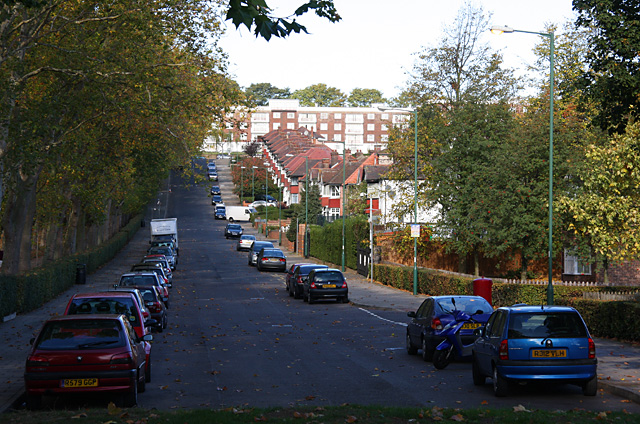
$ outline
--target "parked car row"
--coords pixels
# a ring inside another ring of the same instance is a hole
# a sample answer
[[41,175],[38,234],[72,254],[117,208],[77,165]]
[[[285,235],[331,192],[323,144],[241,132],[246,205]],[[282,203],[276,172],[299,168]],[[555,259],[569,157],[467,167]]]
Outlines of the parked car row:
[[177,249],[170,239],[152,242],[147,255],[131,267],[131,271],[123,274],[110,290],[76,294],[71,297],[62,315],[46,321],[36,337],[31,340],[32,347],[28,355],[24,374],[27,406],[30,410],[40,408],[44,396],[71,396],[82,394],[117,395],[121,404],[128,407],[137,405],[138,395],[146,390],[146,383],[151,381],[151,356],[153,336],[150,332],[161,332],[167,327],[169,302],[169,288],[173,286],[172,263],[174,270],[177,259]]
[[513,386],[546,381],[562,384],[575,384],[581,387],[584,395],[593,397],[597,392],[597,362],[595,345],[579,312],[572,307],[519,304],[494,310],[486,300],[478,296],[429,296],[416,311],[407,313],[412,320],[407,326],[406,349],[411,356],[420,352],[423,360],[436,362],[436,357],[441,350],[447,333],[451,328],[458,312],[462,311],[471,318],[463,324],[455,335],[463,349],[451,350],[457,358],[461,352],[471,355],[471,376],[475,385],[484,385],[487,378],[492,379],[494,395],[499,397],[506,396]]
[[348,290],[348,285],[344,276],[340,270],[331,268],[325,265],[309,263],[294,263],[287,271],[287,275],[285,279],[285,287],[289,295],[297,299],[302,298],[305,302],[312,303],[318,300],[334,299],[338,302],[349,303]]

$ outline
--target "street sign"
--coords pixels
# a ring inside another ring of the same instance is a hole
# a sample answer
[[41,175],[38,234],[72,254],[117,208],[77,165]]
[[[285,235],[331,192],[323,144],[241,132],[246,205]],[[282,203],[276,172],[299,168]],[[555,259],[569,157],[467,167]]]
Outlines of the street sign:
[[411,224],[411,237],[418,238],[420,237],[420,224]]

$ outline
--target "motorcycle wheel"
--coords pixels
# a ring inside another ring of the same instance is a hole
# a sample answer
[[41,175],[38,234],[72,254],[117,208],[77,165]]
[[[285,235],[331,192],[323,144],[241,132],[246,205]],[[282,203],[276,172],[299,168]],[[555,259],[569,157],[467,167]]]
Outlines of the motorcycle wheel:
[[443,369],[447,367],[451,362],[453,358],[453,345],[447,349],[441,350],[436,350],[433,355],[433,364],[436,369]]

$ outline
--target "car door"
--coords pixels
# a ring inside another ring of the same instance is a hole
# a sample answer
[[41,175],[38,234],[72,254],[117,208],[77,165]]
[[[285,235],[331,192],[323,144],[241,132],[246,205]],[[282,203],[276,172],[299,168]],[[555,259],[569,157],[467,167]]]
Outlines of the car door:
[[499,353],[500,344],[503,338],[504,328],[507,322],[508,315],[508,311],[504,310],[496,310],[490,317],[483,331],[483,335],[476,340],[473,350],[475,354],[477,362],[482,374],[492,376],[492,360],[498,361]]
[[426,321],[430,321],[430,317],[433,311],[433,299],[425,299],[416,312],[415,317],[414,316],[408,325],[410,338],[412,343],[418,347],[421,343],[421,336],[425,326],[429,325],[431,324]]

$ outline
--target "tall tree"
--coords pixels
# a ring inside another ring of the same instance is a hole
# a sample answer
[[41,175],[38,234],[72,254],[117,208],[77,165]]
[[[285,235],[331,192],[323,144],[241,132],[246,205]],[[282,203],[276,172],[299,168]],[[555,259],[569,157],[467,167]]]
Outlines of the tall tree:
[[588,68],[577,83],[579,89],[585,88],[590,99],[599,106],[594,122],[602,128],[610,132],[623,133],[628,122],[637,119],[640,113],[640,63],[637,58],[640,50],[640,1],[636,0],[625,1],[613,0],[573,0],[573,9],[578,12],[577,27],[586,29],[588,36],[587,41],[590,48],[586,57]]
[[245,89],[245,92],[250,101],[259,106],[267,106],[270,99],[286,99],[292,97],[289,88],[281,89],[272,85],[269,83],[254,83]]
[[385,103],[386,101],[383,96],[382,92],[376,89],[370,89],[356,88],[352,90],[347,99],[347,102],[350,107],[368,107],[375,103]]
[[324,107],[340,107],[345,105],[346,95],[338,89],[334,87],[329,87],[325,84],[319,83],[293,92],[292,98],[299,99],[302,106],[313,107],[313,106]]

